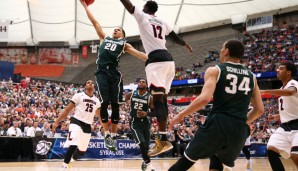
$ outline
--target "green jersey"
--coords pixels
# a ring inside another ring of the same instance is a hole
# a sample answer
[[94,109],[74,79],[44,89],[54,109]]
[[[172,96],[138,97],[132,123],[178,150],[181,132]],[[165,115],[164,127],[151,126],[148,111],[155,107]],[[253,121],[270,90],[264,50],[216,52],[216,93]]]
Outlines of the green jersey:
[[121,55],[124,51],[124,49],[126,41],[125,39],[114,39],[108,36],[103,40],[99,48],[97,61],[96,62],[97,65],[104,66],[108,66],[119,67],[119,59]]
[[148,112],[149,108],[150,94],[151,93],[147,92],[143,95],[139,95],[138,90],[135,90],[132,94],[130,100],[130,113],[131,117],[132,117],[136,118],[137,116],[137,110]]
[[227,62],[222,64],[216,65],[219,70],[219,74],[217,82],[215,91],[213,95],[213,107],[210,113],[221,113],[229,115],[246,120],[247,120],[247,114],[248,108],[255,85],[253,73],[251,72],[240,64],[236,63]]

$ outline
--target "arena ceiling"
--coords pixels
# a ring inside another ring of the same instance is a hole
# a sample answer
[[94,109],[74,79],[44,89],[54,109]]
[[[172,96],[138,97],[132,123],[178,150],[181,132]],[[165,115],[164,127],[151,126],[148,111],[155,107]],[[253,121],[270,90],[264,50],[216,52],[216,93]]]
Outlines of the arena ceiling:
[[[8,28],[8,35],[4,37],[0,38],[0,42],[6,42],[13,43],[24,42],[28,45],[35,45],[39,42],[56,41],[68,42],[75,45],[81,41],[90,40],[97,40],[98,37],[91,23],[88,19],[84,10],[78,0],[0,0],[0,19],[2,23],[5,21],[12,21]],[[159,5],[159,9],[156,15],[161,16],[171,24],[176,32],[181,33],[231,23],[232,19],[241,20],[241,18],[251,18],[262,15],[269,15],[294,11],[298,9],[298,0],[156,0]],[[123,27],[126,31],[128,37],[137,36],[139,33],[137,25],[134,19],[124,8],[119,0],[96,0],[93,4],[89,6],[106,33],[111,34],[114,27],[119,26]],[[142,8],[146,0],[131,0],[135,6]]]

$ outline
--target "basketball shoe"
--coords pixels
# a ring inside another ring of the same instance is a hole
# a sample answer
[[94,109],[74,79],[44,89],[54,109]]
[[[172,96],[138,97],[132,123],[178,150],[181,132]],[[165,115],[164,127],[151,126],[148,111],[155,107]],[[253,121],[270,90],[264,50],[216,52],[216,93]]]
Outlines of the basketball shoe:
[[148,150],[148,154],[149,153],[157,148],[158,141],[157,143],[158,139],[156,137],[155,142],[153,147],[150,147],[152,148]]
[[[147,165],[144,161],[141,166],[142,171],[151,171],[155,171],[152,166],[151,163],[147,163]],[[149,169],[150,170],[148,170],[148,169]]]
[[113,146],[114,148],[114,141],[110,134],[109,134],[105,136],[104,141],[105,147],[110,150],[113,151],[114,150]]
[[246,168],[247,170],[251,170],[252,168],[252,164],[251,160],[246,160]]
[[148,154],[149,156],[153,157],[165,152],[171,150],[173,148],[172,144],[168,141],[162,141],[158,138],[155,140],[156,146],[153,146],[152,150],[151,148]]
[[62,168],[61,170],[64,171],[69,169],[70,167],[71,169],[71,164],[63,163]]
[[116,136],[114,137],[112,137],[113,142],[112,147],[110,150],[113,151],[117,151],[117,140]]

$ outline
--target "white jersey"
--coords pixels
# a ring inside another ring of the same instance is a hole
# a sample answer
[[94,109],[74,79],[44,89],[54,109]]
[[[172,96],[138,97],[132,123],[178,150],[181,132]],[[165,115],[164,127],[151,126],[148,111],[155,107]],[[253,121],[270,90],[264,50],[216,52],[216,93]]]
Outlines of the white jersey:
[[88,124],[92,124],[94,119],[94,115],[96,114],[96,110],[101,107],[101,103],[100,103],[98,98],[94,96],[90,97],[85,92],[81,92],[74,95],[71,100],[75,105],[75,112],[73,117],[83,122]]
[[[288,122],[292,120],[298,119],[298,94],[297,92],[292,96],[282,96],[278,99],[279,105],[279,110],[281,122],[284,123]],[[295,87],[298,92],[298,83],[297,81],[292,79],[292,80],[289,81],[286,86],[281,88],[282,89],[286,89],[290,87]]]
[[147,55],[151,52],[158,49],[167,49],[165,45],[166,41],[165,36],[169,34],[173,29],[163,20],[153,15],[150,15],[145,13],[140,9],[136,7],[135,8],[133,15],[135,18],[139,26],[140,35],[145,51]]

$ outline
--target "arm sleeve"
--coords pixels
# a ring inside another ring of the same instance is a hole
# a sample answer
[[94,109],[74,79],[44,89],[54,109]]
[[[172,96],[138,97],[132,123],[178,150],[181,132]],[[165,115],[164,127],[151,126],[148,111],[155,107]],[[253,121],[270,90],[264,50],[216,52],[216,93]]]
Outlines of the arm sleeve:
[[176,43],[182,46],[185,46],[186,44],[186,42],[179,36],[173,31],[171,33],[170,31],[169,37]]

